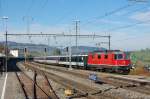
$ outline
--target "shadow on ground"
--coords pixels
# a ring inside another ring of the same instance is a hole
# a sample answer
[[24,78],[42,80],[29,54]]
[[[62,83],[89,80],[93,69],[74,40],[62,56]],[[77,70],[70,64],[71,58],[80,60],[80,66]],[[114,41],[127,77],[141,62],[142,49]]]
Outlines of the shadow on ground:
[[20,70],[16,64],[17,64],[17,62],[23,61],[23,59],[15,58],[10,58],[8,61],[8,72],[19,72]]

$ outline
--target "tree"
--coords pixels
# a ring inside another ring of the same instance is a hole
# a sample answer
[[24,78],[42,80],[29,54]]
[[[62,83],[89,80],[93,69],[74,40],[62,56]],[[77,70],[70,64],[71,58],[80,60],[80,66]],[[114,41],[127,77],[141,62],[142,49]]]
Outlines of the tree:
[[54,49],[52,54],[55,55],[61,55],[61,50],[57,48],[55,49]]
[[0,53],[4,52],[4,46],[2,45],[0,45]]

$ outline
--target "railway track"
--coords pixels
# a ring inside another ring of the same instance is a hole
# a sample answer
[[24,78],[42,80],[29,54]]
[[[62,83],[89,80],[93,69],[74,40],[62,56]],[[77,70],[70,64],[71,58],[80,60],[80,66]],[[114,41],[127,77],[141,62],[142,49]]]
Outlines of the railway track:
[[[48,78],[49,78],[62,85],[76,90],[81,94],[78,96],[83,96],[88,98],[89,99],[121,99],[121,98],[114,96],[111,94],[106,93],[98,88],[97,88],[87,85],[82,84],[78,82],[74,82],[73,80],[70,80],[58,75],[45,71],[44,71]],[[35,65],[36,64],[31,64],[27,63],[29,64],[23,64],[27,66],[28,69],[29,67],[32,71],[35,70],[40,73],[41,72],[43,72],[43,70],[39,70],[41,69],[37,68],[37,64]]]
[[[36,78],[37,74],[38,73],[34,72],[34,76],[33,79],[24,72],[23,71],[21,72],[17,72],[15,73],[18,80],[20,84],[20,86],[24,94],[25,98],[26,99],[59,99],[57,95],[55,93],[48,80],[46,75],[43,74],[45,81],[48,85],[48,89],[47,86],[43,89],[40,85],[39,83],[38,85]],[[49,91],[52,90],[52,92]]]
[[[143,81],[138,81],[133,79],[129,79],[120,77],[112,76],[109,76],[105,77],[101,77],[104,83],[112,85],[116,87],[117,88],[121,88],[134,91],[145,94],[150,95],[150,90],[149,92],[150,88],[150,83]],[[61,72],[70,74],[83,78],[87,79],[88,78],[88,74],[84,74],[71,71],[69,71],[65,69],[53,66],[44,65],[44,68],[53,70]],[[31,62],[33,63],[29,63],[40,67],[43,67],[43,64],[38,64],[40,63]]]

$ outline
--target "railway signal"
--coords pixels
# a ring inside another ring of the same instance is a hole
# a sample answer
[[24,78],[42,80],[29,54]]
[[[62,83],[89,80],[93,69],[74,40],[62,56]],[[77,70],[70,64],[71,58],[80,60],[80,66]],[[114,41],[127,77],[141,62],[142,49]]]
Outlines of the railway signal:
[[6,54],[5,58],[6,62],[5,60],[5,67],[6,69],[5,70],[7,74],[7,67],[8,53],[8,47],[7,42],[8,44],[8,37],[7,39],[8,33],[7,25],[8,17],[4,16],[1,18],[5,23],[5,42],[6,40],[5,45],[5,56]]
[[24,48],[24,52],[25,64],[27,60],[27,58],[26,60],[27,56],[27,48]]
[[[45,51],[44,56],[46,58],[44,58],[46,62],[47,50],[47,48],[44,48],[44,53]],[[46,65],[44,65],[45,69],[46,71]]]
[[68,52],[69,51],[67,46],[66,48],[66,52]]
[[47,52],[47,48],[45,48],[44,50],[45,54]]

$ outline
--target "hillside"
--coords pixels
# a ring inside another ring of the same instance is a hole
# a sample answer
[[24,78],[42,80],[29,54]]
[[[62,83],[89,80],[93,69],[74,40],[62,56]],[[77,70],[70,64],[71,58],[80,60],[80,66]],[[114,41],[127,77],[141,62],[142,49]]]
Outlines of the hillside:
[[[54,52],[56,51],[60,51],[61,52],[59,53],[64,55],[69,53],[67,52],[66,47],[64,48],[58,48],[54,46],[50,46],[42,44],[36,44],[24,43],[10,42],[9,40],[8,45],[9,49],[19,49],[21,53],[19,53],[23,55],[23,52],[24,48],[28,48],[27,49],[31,56],[41,56],[45,55],[44,53],[45,47],[47,51],[47,55],[51,55],[58,54]],[[92,52],[98,50],[106,50],[105,48],[101,48],[88,46],[78,46],[76,50],[76,46],[73,46],[71,47],[72,53],[73,54],[85,53]],[[0,42],[1,45],[3,45],[6,43],[4,42]]]
[[0,44],[0,53],[3,53],[4,51],[4,46]]

